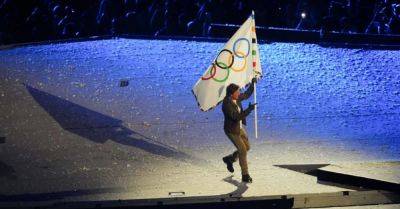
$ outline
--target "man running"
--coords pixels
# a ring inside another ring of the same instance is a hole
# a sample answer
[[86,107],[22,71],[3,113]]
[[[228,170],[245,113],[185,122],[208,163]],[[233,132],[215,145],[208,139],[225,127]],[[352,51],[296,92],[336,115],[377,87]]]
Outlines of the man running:
[[248,170],[247,161],[247,152],[250,148],[250,146],[246,131],[244,127],[246,124],[246,118],[251,112],[254,108],[256,104],[249,103],[248,109],[243,110],[241,102],[247,99],[252,95],[254,88],[255,83],[257,82],[257,78],[253,78],[251,84],[245,92],[241,94],[239,86],[235,84],[230,84],[227,88],[225,97],[223,101],[222,108],[224,115],[224,131],[225,133],[235,146],[237,150],[231,154],[227,156],[223,157],[223,162],[226,163],[228,171],[232,173],[234,172],[233,164],[239,157],[239,162],[241,169],[243,182],[251,183],[252,179],[249,174]]

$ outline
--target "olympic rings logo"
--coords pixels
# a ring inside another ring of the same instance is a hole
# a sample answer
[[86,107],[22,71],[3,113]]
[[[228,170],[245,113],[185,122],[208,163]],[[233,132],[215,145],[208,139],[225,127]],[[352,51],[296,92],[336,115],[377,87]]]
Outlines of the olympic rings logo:
[[[248,39],[244,38],[238,38],[234,43],[231,51],[227,49],[224,49],[220,51],[217,57],[212,64],[212,66],[208,72],[207,71],[208,76],[206,77],[201,77],[202,80],[208,80],[212,79],[217,82],[224,82],[229,78],[230,72],[231,70],[235,72],[240,72],[245,70],[247,65],[247,59],[245,59],[249,56],[250,52],[250,42]],[[225,77],[221,78],[222,79],[216,78],[217,70],[217,69],[225,70]],[[247,46],[247,51],[245,52],[239,51],[239,49],[237,49],[241,46],[237,44],[241,42],[244,42]],[[222,56],[228,56],[228,60],[227,58],[228,63],[224,63],[218,59]],[[243,59],[242,66],[238,67],[239,66],[234,66],[235,62],[236,61],[240,59]]]

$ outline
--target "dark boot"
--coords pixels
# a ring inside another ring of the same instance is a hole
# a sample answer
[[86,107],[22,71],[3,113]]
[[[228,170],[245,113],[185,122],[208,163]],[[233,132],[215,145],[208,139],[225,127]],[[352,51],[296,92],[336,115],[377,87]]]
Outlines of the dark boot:
[[242,175],[242,181],[248,183],[252,183],[252,178],[248,175],[250,174],[245,174],[247,175]]
[[234,172],[233,163],[232,157],[230,156],[225,156],[227,157],[223,157],[223,161],[227,166],[227,170],[232,173]]

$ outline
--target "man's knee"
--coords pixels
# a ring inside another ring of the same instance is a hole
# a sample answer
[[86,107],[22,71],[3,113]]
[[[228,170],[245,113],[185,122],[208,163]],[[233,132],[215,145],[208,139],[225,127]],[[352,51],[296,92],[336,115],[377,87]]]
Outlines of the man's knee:
[[248,150],[247,147],[243,146],[239,147],[238,151],[239,155],[246,155]]
[[251,150],[250,149],[250,146],[247,136],[243,136],[245,137],[242,137],[242,140],[244,144],[247,151]]

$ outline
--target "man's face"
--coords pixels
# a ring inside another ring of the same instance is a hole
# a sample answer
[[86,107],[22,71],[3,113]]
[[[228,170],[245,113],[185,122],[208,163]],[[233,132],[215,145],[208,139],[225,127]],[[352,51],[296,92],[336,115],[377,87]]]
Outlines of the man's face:
[[233,100],[237,100],[238,99],[240,94],[240,90],[239,89],[237,90],[232,94],[232,98]]

